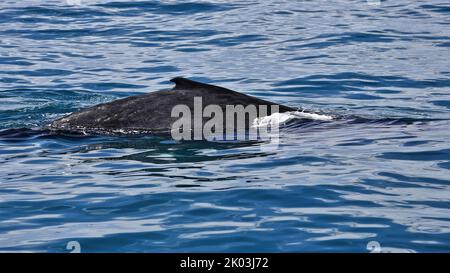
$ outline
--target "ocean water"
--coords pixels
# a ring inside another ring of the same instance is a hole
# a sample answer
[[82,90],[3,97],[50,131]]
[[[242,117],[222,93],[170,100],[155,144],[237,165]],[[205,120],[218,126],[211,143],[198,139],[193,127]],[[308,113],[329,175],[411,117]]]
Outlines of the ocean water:
[[[78,242],[83,252],[368,252],[376,246],[375,251],[450,252],[450,4],[442,0],[416,1],[155,1],[40,0],[11,1],[0,1],[0,130],[0,162],[0,251],[69,252],[66,247],[70,241]],[[182,76],[218,85],[284,104],[339,118],[329,121],[317,120],[299,124],[290,122],[280,130],[280,144],[267,150],[261,142],[176,142],[164,137],[93,137],[50,135],[35,129],[62,115],[102,102],[172,87],[169,79]]]

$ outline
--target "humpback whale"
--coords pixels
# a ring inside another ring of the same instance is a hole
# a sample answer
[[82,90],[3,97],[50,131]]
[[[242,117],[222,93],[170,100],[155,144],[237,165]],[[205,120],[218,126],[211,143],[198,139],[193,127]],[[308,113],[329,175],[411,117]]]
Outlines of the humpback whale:
[[[195,112],[195,98],[200,98],[203,105],[216,105],[225,112],[228,105],[255,106],[259,115],[269,115],[273,113],[273,106],[277,106],[277,112],[297,111],[293,108],[261,99],[218,86],[202,83],[181,77],[177,77],[170,80],[176,85],[171,89],[152,92],[128,97],[110,102],[97,105],[64,116],[48,124],[47,128],[53,131],[63,131],[77,133],[99,135],[134,134],[150,134],[167,133],[171,131],[174,124],[180,118],[172,114],[175,105],[185,105],[190,111]],[[246,115],[246,129],[253,122]],[[267,106],[267,113],[260,113],[263,105]],[[208,120],[203,116],[202,119]]]

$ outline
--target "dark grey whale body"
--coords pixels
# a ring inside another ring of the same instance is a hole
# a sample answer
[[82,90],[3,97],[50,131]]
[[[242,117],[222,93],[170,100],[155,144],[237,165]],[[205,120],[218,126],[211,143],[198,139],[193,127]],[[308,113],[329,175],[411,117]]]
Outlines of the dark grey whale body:
[[63,131],[87,134],[141,134],[164,133],[170,132],[172,125],[178,118],[176,117],[171,117],[171,111],[174,106],[182,104],[188,106],[193,112],[194,101],[194,97],[201,97],[203,106],[212,104],[220,106],[225,111],[226,105],[242,105],[245,107],[249,105],[255,105],[257,109],[259,105],[268,105],[268,114],[271,114],[270,109],[272,105],[277,105],[280,112],[295,111],[296,109],[247,95],[221,87],[202,83],[179,77],[170,80],[177,85],[172,89],[153,92],[146,94],[133,96],[94,106],[68,115],[54,121],[46,127],[53,131]]

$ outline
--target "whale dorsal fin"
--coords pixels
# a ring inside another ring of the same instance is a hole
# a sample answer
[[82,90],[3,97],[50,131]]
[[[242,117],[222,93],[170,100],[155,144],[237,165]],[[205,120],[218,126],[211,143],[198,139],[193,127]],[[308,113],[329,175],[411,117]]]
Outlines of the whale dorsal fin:
[[174,88],[172,89],[177,90],[182,90],[201,89],[215,89],[220,88],[220,87],[195,81],[191,80],[181,77],[176,77],[170,80],[170,81],[176,84]]

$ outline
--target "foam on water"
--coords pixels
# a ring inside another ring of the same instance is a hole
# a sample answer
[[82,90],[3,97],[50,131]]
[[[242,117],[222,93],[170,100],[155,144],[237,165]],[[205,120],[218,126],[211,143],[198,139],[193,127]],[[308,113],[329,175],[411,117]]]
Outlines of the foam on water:
[[333,116],[324,114],[304,112],[302,111],[290,111],[292,112],[275,113],[271,115],[258,118],[255,119],[252,126],[256,128],[261,127],[271,126],[278,125],[282,125],[292,120],[299,119],[304,119],[320,121],[331,121],[334,119]]

